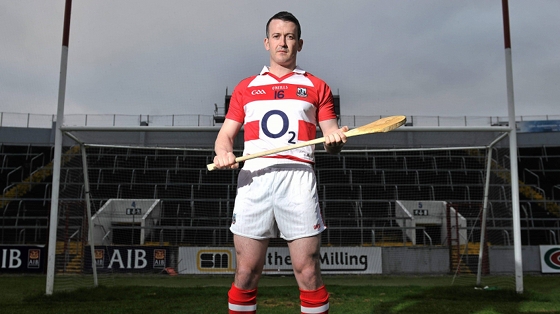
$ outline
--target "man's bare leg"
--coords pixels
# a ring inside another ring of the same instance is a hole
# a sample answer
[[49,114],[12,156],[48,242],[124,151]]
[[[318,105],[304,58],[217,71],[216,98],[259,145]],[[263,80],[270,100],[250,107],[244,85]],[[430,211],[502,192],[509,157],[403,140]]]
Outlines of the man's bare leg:
[[229,313],[236,313],[255,314],[257,307],[257,287],[264,265],[265,256],[269,240],[257,240],[236,235],[234,235],[234,243],[236,251],[236,262],[237,262],[234,282],[228,292],[228,303]]
[[288,243],[294,274],[300,288],[304,290],[313,290],[317,289],[323,285],[320,268],[320,252],[321,236],[319,235],[310,237],[302,238],[291,241]]
[[294,240],[289,242],[289,246],[293,269],[300,291],[301,309],[301,313],[316,313],[327,314],[329,311],[329,295],[325,287],[321,276],[320,263],[320,235],[304,238]]
[[234,283],[238,288],[248,290],[257,288],[258,282],[261,276],[264,267],[265,257],[269,241],[268,239],[262,240],[257,240],[237,235],[234,235],[234,243],[236,251],[236,267]]

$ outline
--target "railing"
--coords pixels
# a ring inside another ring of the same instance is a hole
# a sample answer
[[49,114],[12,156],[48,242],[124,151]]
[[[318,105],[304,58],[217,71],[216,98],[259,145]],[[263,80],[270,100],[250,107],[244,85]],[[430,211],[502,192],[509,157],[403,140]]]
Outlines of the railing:
[[[97,127],[126,126],[216,126],[214,115],[195,115],[189,114],[153,115],[94,114],[72,114],[64,116],[64,126],[93,126]],[[510,118],[495,116],[407,116],[408,125],[421,126],[484,126],[507,125]],[[0,127],[43,128],[52,128],[56,120],[56,115],[0,112]],[[341,115],[339,124],[351,127],[362,126],[383,116],[369,116]],[[560,115],[537,115],[535,116],[516,116],[516,121],[560,120]]]
[[[78,228],[67,240],[65,244],[69,249],[71,242],[72,241],[79,236],[81,230]],[[70,250],[68,249],[65,250],[64,261],[64,269],[65,273],[67,271],[67,267],[70,261]]]
[[556,236],[555,232],[553,230],[549,230],[549,231],[551,235],[551,241],[552,243],[550,244],[554,245],[557,245]]
[[[19,182],[23,181],[23,175],[24,177],[23,168],[24,167],[20,166],[19,167],[13,170],[7,174],[6,181],[6,185],[9,185],[10,183],[10,177],[11,175],[16,173],[17,171],[21,171],[19,179],[18,179],[11,183],[13,184],[17,184]],[[5,195],[5,190],[4,193]]]
[[425,230],[422,230],[424,237],[424,246],[425,244],[425,239],[426,237],[430,240],[429,241],[431,247],[433,245],[432,240],[432,239],[429,235]]
[[507,243],[505,244],[509,246],[511,245],[509,233],[507,230],[502,230],[503,239],[504,243]]
[[559,190],[560,192],[560,184],[558,185],[553,186],[552,194],[552,198],[555,200],[559,198],[560,198],[560,195],[556,196],[555,194],[555,190]]
[[[556,221],[558,222],[555,222],[554,226],[558,233],[558,236],[560,236],[560,221]],[[554,240],[554,243],[557,243],[558,242],[556,237]]]
[[[43,153],[40,153],[31,159],[30,163],[30,167],[29,172],[30,170],[30,176],[32,176],[33,172],[34,172],[44,166],[45,162],[45,157]],[[42,160],[40,164],[34,168],[33,165],[34,161],[37,159],[41,158],[42,156]]]
[[527,173],[531,175],[532,177],[532,178],[536,179],[537,185],[540,189],[540,177],[532,171],[528,169],[523,169],[523,182],[528,183],[527,178],[525,174]]

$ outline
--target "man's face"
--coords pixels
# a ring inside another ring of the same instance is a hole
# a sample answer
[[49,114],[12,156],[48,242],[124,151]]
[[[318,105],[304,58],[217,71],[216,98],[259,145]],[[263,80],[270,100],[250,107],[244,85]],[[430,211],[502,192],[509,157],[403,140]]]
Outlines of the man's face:
[[278,20],[280,19],[275,19],[270,22],[268,30],[268,38],[265,38],[264,43],[266,50],[268,50],[270,54],[271,66],[275,63],[284,67],[288,67],[295,68],[296,64],[296,58],[297,52],[301,51],[303,43],[303,40],[297,38],[297,26],[293,22]]

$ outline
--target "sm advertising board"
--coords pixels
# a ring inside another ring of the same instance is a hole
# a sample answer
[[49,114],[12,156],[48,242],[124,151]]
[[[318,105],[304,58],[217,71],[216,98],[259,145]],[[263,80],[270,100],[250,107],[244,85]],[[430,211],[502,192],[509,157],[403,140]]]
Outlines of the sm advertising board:
[[560,273],[560,246],[556,245],[540,245],[541,267],[541,273]]
[[[329,247],[327,248],[321,248],[320,258],[322,273],[327,274],[382,274],[382,259],[381,255],[382,249],[375,247]],[[178,269],[180,274],[232,274],[235,269],[235,249],[231,247],[218,247],[214,248],[204,247],[179,247],[179,260]],[[292,267],[291,258],[287,247],[269,247],[266,253],[263,274],[292,274]]]
[[46,262],[46,251],[44,245],[9,246],[2,245],[0,248],[0,273],[40,273],[44,270]]

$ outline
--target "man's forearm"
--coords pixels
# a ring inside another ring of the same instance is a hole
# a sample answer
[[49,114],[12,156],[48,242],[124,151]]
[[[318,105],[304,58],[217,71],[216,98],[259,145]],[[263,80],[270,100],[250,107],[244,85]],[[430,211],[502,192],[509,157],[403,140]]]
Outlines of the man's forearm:
[[216,140],[214,150],[216,154],[217,155],[224,154],[233,152],[233,141],[230,140],[219,136]]

